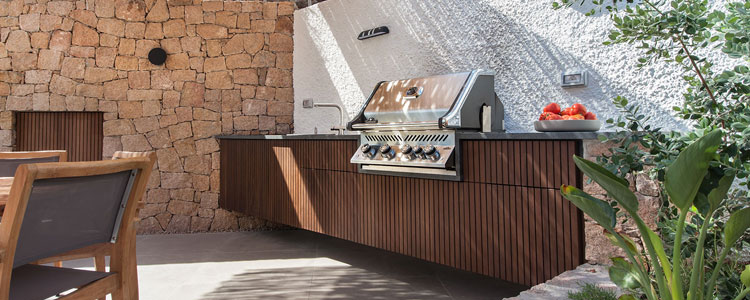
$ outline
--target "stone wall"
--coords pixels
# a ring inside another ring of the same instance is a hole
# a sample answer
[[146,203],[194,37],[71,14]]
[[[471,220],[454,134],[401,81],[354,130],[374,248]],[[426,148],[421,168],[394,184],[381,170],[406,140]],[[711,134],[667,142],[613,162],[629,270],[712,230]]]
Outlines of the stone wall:
[[[262,221],[218,208],[219,174],[219,148],[215,134],[261,134],[288,133],[292,130],[293,96],[292,82],[293,14],[295,7],[293,2],[232,2],[189,0],[93,0],[80,1],[15,0],[0,2],[0,151],[12,150],[14,141],[14,111],[104,111],[104,156],[109,157],[116,151],[156,151],[158,172],[153,172],[145,199],[147,203],[141,211],[140,233],[217,231],[247,229],[265,225]],[[161,46],[169,55],[163,66],[152,65],[147,58],[148,51]]]
[[[656,222],[661,203],[660,196],[660,187],[658,183],[650,178],[645,174],[640,174],[636,176],[627,178],[630,183],[630,188],[635,194],[639,201],[639,214],[647,225],[652,229],[656,231]],[[612,244],[603,234],[603,228],[586,215],[585,219],[586,251],[586,260],[590,262],[605,264],[611,264],[610,258],[615,256],[624,257],[625,253],[617,247]],[[597,140],[584,141],[584,158],[594,161],[603,154],[610,154],[611,143],[602,143]],[[622,233],[626,234],[636,241],[639,241],[640,235],[636,226],[631,220],[625,223],[618,222],[615,229]],[[584,179],[584,191],[601,199],[607,198],[604,190],[594,182],[588,183],[589,179]]]

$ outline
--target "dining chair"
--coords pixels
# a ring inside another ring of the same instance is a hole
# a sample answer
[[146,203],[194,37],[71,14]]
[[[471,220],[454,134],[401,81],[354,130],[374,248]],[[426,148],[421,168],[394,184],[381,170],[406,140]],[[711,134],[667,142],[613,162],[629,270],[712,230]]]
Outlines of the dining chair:
[[0,152],[0,177],[12,177],[15,175],[16,169],[20,164],[50,162],[63,162],[67,161],[67,152],[63,150],[56,150],[52,151],[40,151],[18,152]]
[[[106,257],[111,255],[113,244],[99,244],[94,246],[74,250],[54,256],[41,259],[35,262],[37,264],[53,263],[57,266],[62,266],[62,262],[65,261],[89,258],[94,258],[95,271],[104,272],[106,269]],[[116,151],[113,155],[112,160],[117,160],[121,159],[139,157],[149,159],[149,170],[151,170],[157,159],[156,152],[138,152]],[[143,197],[140,197],[137,203],[136,212],[133,219],[135,223],[139,221],[138,213],[144,204],[140,199]],[[133,231],[136,231],[136,227],[132,227]],[[131,241],[135,244],[135,238]],[[136,245],[132,245],[133,249]]]
[[[113,300],[128,299],[138,299],[134,219],[138,202],[145,190],[151,171],[152,162],[145,156],[108,161],[25,164],[18,166],[0,227],[0,299],[43,299],[64,293],[60,299],[96,299],[111,294]],[[40,260],[79,250],[111,246],[109,272],[81,270],[34,264]]]

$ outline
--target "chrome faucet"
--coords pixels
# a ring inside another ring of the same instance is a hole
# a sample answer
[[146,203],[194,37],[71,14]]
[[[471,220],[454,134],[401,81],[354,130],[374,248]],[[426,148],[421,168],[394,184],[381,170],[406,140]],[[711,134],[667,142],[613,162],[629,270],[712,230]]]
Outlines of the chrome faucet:
[[330,129],[335,130],[339,135],[343,134],[346,129],[346,125],[345,123],[346,117],[343,109],[341,105],[334,103],[315,103],[313,99],[303,99],[303,108],[331,107],[337,108],[340,114],[340,119],[339,126],[335,126]]

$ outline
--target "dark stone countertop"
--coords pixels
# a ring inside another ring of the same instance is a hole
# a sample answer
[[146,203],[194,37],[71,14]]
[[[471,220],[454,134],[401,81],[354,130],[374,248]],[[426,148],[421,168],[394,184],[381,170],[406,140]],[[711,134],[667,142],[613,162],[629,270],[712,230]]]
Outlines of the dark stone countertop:
[[[468,140],[596,140],[599,135],[612,134],[609,132],[534,132],[512,133],[490,133],[468,132],[458,132],[458,138]],[[342,135],[328,134],[292,134],[290,135],[225,135],[215,136],[219,139],[238,139],[261,140],[358,140],[359,134],[346,134]]]

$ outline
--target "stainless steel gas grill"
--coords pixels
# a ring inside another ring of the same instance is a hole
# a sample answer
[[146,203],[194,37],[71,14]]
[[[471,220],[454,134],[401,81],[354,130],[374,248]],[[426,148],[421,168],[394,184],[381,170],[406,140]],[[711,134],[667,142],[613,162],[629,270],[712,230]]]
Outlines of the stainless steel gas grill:
[[460,131],[488,132],[493,131],[504,131],[504,108],[494,92],[494,72],[481,70],[468,72],[383,82],[378,83],[358,114],[347,126],[349,130],[361,131],[359,148],[351,159],[351,163],[358,164],[360,172],[367,173],[453,180],[461,180],[460,149],[456,133]]

